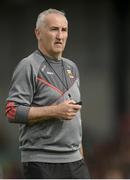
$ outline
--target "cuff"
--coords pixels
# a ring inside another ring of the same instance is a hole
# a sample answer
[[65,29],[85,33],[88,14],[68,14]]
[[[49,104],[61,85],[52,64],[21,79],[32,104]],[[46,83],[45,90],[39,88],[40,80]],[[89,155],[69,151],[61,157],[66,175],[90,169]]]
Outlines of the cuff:
[[30,107],[21,105],[17,106],[17,108],[15,120],[17,123],[27,123],[28,121],[28,114]]

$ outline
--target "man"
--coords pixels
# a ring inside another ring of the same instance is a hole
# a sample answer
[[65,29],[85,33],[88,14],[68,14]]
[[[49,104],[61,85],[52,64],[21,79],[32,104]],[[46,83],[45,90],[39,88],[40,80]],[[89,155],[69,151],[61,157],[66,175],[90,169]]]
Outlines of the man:
[[82,148],[82,134],[80,112],[81,108],[79,86],[79,77],[78,70],[74,62],[62,57],[68,35],[68,22],[63,12],[53,9],[49,9],[42,12],[38,17],[36,24],[35,34],[38,41],[38,49],[30,55],[22,60],[17,66],[14,72],[8,98],[7,97],[6,114],[9,122],[18,123],[20,124],[20,132],[19,137],[21,153],[21,162],[22,160],[25,178],[59,179],[80,179],[89,178],[88,171],[83,159]]

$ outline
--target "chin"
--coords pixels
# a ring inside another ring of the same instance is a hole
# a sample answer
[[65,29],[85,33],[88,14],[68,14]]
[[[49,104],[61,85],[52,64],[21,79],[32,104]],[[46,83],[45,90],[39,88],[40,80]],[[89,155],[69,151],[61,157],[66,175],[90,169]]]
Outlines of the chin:
[[59,53],[59,54],[63,52],[63,49],[57,49],[53,52],[58,53]]

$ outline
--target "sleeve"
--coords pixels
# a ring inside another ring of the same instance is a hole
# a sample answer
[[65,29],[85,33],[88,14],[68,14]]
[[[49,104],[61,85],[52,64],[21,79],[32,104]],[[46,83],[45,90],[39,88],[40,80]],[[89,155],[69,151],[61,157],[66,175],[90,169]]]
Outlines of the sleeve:
[[76,64],[74,63],[73,65],[76,78],[78,81],[78,85],[80,88],[80,79],[79,70]]
[[26,60],[21,61],[16,68],[13,75],[9,92],[9,95],[7,99],[6,108],[6,112],[5,112],[7,119],[8,117],[9,122],[20,123],[27,123],[28,121],[28,112],[30,108],[35,90],[35,76],[33,72],[33,69],[30,63],[25,59]]

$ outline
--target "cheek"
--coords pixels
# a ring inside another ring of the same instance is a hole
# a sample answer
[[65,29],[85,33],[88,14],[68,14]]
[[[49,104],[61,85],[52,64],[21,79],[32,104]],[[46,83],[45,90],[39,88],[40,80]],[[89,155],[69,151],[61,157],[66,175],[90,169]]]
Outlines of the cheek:
[[64,38],[64,43],[66,43],[67,39],[67,37]]
[[49,43],[53,43],[53,42],[55,39],[55,37],[51,34],[52,35],[48,34],[46,37],[46,41]]
[[45,36],[42,34],[41,33],[39,37],[41,41],[45,41]]
[[68,36],[69,35],[65,35],[64,37],[65,41],[67,40]]
[[43,31],[40,35],[41,39],[44,41],[48,41],[49,37],[48,33],[44,32]]

